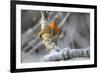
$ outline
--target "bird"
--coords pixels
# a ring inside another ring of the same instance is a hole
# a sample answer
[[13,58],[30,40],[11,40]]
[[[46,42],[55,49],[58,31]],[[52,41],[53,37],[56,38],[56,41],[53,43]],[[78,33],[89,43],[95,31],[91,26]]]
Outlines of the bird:
[[56,39],[61,33],[61,29],[59,28],[57,23],[55,22],[57,21],[52,21],[52,22],[44,27],[45,28],[41,30],[38,34],[38,36],[45,40],[51,39],[52,40]]
[[37,34],[39,38],[40,37],[42,39],[43,43],[49,52],[54,48],[56,47],[56,43],[55,42],[58,38],[61,33],[61,29],[59,28],[57,23],[55,22],[57,21],[52,21],[51,23],[47,25]]
[[42,41],[45,46],[49,52],[57,46],[56,43],[57,39],[58,39],[60,34],[61,34],[62,31],[61,30],[58,26],[58,25],[55,20],[54,20],[50,22],[48,22],[49,16],[47,12],[43,11],[41,11],[41,17],[42,15],[40,23],[41,25],[41,30],[35,35],[42,39]]

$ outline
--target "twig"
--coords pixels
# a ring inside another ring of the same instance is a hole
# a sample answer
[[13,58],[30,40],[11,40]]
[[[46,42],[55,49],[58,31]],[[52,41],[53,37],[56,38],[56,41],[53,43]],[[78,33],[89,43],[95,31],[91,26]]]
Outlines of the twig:
[[65,22],[68,18],[71,13],[67,13],[63,20],[62,21],[59,25],[60,28]]

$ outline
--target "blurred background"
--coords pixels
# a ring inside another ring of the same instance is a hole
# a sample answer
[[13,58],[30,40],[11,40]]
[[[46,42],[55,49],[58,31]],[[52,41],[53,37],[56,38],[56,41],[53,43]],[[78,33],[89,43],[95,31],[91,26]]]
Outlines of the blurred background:
[[[48,13],[49,17],[48,23],[49,22],[54,20],[56,21],[58,25],[64,33],[64,37],[62,39],[58,39],[57,44],[58,44],[57,46],[63,49],[63,48],[68,47],[76,49],[85,48],[89,47],[90,45],[90,14],[88,13],[83,13],[67,12],[61,12],[49,11],[45,11]],[[46,49],[46,48],[42,43],[41,39],[40,39],[36,37],[31,37],[34,35],[39,32],[41,28],[39,23],[41,18],[41,13],[40,11],[30,10],[21,10],[21,59],[22,63],[39,62],[41,62],[44,56],[48,54],[49,53]],[[69,15],[67,14],[70,13]],[[67,15],[67,19],[66,17]]]

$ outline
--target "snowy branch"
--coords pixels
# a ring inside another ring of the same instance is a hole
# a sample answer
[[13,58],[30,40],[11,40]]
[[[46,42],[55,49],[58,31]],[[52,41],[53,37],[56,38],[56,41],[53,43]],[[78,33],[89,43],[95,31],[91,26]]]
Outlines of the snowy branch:
[[90,48],[80,49],[75,49],[65,48],[61,50],[57,49],[53,49],[50,53],[51,54],[49,54],[45,56],[44,55],[43,61],[56,61],[65,60],[69,60],[75,58],[89,58],[90,56]]

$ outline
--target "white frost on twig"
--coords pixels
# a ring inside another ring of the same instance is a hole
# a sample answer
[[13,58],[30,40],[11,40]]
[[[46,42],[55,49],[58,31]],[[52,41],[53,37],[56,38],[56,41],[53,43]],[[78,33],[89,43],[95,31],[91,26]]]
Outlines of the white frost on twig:
[[89,58],[90,56],[90,48],[80,49],[71,49],[67,47],[68,48],[65,48],[61,50],[57,49],[57,48],[52,50],[50,53],[51,54],[49,54],[45,56],[44,55],[43,61],[54,61],[67,60],[74,58]]

